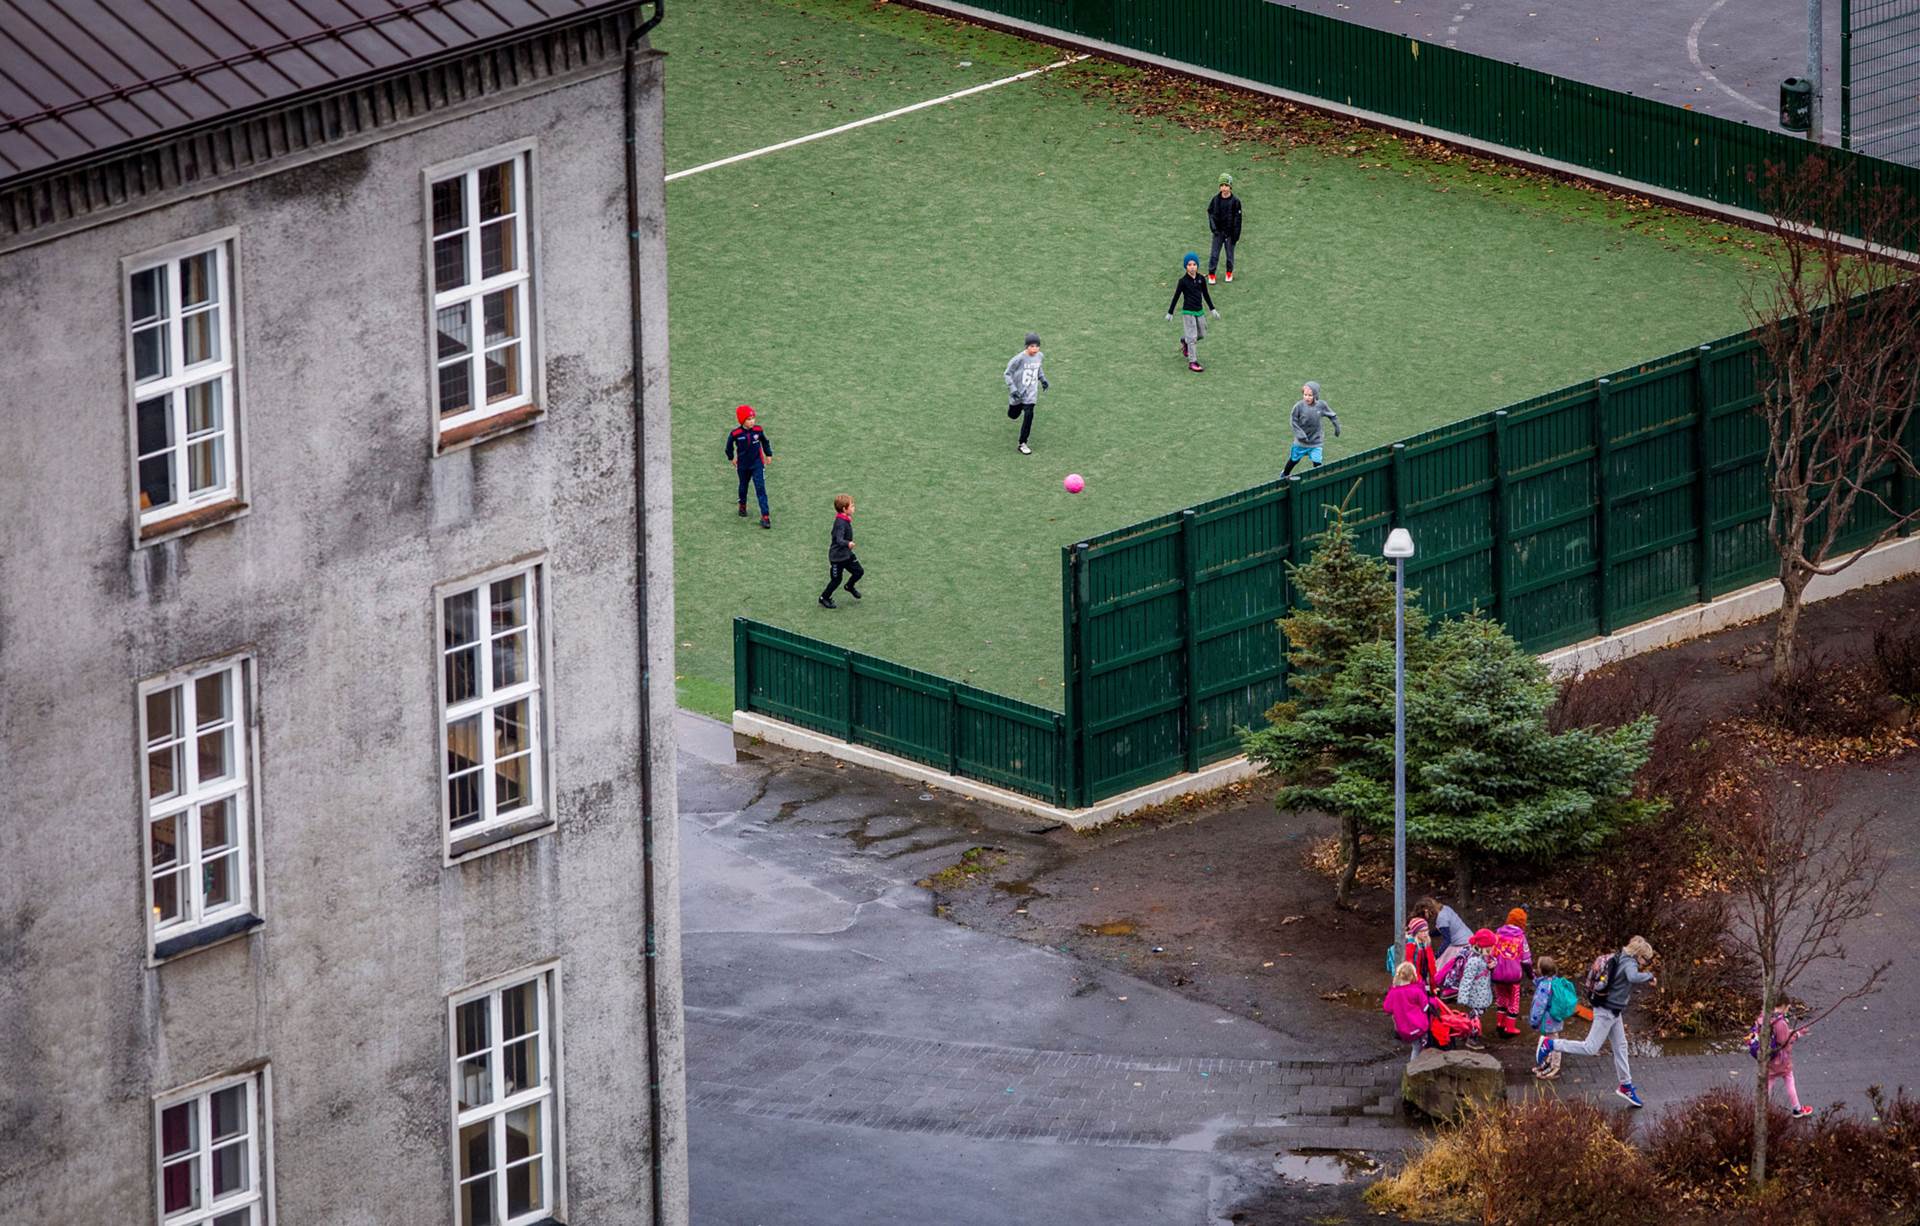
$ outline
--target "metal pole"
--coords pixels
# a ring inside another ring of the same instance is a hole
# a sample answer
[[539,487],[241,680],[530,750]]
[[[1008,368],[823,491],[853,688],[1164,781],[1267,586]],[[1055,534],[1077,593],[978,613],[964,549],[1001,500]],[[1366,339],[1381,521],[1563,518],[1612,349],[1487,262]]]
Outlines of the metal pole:
[[1398,947],[1407,922],[1406,909],[1405,758],[1405,725],[1404,558],[1395,558],[1395,767],[1394,790],[1394,913],[1395,919],[1394,948]]
[[1854,0],[1841,0],[1841,25],[1840,142],[1842,150],[1851,149],[1851,112],[1852,108],[1851,67],[1851,48],[1852,34],[1851,19]]
[[1811,87],[1809,102],[1810,107],[1808,139],[1817,144],[1824,143],[1822,95],[1823,89],[1823,0],[1807,0],[1808,28],[1807,78]]

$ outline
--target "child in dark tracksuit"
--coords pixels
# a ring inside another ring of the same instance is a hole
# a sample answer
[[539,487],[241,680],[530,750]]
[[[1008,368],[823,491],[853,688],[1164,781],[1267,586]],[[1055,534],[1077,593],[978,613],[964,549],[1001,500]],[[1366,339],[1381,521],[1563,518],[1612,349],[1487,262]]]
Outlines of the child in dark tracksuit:
[[771,445],[764,432],[759,426],[753,408],[741,404],[736,413],[738,425],[728,436],[724,454],[736,465],[738,475],[737,510],[739,516],[747,517],[746,495],[750,481],[756,493],[761,514],[761,527],[770,529],[770,509],[765,487],[765,460],[772,457]]
[[1229,284],[1233,282],[1235,270],[1235,248],[1240,238],[1243,218],[1241,202],[1233,191],[1231,174],[1222,173],[1218,193],[1209,202],[1207,210],[1210,231],[1212,236],[1207,275],[1207,282],[1213,285],[1223,246],[1226,254],[1226,279]]
[[830,583],[817,599],[822,608],[831,609],[838,608],[831,596],[845,577],[846,593],[857,600],[862,597],[856,586],[864,576],[864,571],[854,552],[852,520],[854,501],[850,495],[842,494],[833,498],[836,515],[832,526],[829,550]]
[[1217,320],[1219,313],[1214,306],[1204,277],[1200,274],[1198,253],[1188,252],[1183,261],[1184,274],[1177,282],[1168,307],[1167,320],[1172,321],[1174,308],[1179,305],[1182,316],[1182,338],[1179,351],[1187,359],[1189,371],[1198,373],[1204,369],[1198,360],[1198,345],[1206,336],[1206,313],[1201,309],[1203,303]]

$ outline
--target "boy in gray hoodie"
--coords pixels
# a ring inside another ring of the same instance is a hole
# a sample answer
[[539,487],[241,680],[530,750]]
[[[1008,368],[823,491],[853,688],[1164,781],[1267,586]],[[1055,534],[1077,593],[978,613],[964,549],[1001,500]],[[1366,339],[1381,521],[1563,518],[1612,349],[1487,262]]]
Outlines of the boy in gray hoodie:
[[1308,458],[1314,467],[1323,466],[1323,419],[1332,421],[1335,438],[1340,437],[1341,429],[1338,417],[1326,402],[1320,399],[1320,388],[1318,382],[1308,381],[1302,386],[1302,398],[1291,409],[1291,422],[1293,437],[1289,459],[1282,472],[1282,478],[1288,478],[1301,458]]
[[1029,441],[1037,398],[1041,390],[1051,388],[1044,374],[1044,357],[1040,348],[1040,336],[1029,331],[1025,338],[1024,348],[1008,362],[1004,374],[1009,396],[1008,419],[1022,419],[1018,443],[1019,453],[1031,454]]

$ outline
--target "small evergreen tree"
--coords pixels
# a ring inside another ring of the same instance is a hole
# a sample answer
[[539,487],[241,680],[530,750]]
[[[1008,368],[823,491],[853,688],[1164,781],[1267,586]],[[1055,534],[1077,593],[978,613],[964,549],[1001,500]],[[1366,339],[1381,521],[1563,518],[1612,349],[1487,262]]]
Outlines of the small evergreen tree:
[[[1394,633],[1395,597],[1392,565],[1384,558],[1359,552],[1344,505],[1334,508],[1325,529],[1307,563],[1289,564],[1289,576],[1304,602],[1278,621],[1287,645],[1290,700],[1303,708],[1323,700],[1353,647],[1383,639],[1390,642]],[[1418,591],[1407,592],[1407,636],[1411,648],[1413,639],[1425,631],[1425,617],[1417,602]]]

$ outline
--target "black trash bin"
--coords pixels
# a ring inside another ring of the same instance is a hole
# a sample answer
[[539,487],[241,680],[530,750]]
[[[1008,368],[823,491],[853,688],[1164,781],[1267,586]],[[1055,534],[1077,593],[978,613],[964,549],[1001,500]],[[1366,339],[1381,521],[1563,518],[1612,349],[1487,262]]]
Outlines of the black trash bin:
[[1807,132],[1810,128],[1812,83],[1804,78],[1791,77],[1784,80],[1780,86],[1779,105],[1779,123],[1785,130],[1797,132]]

